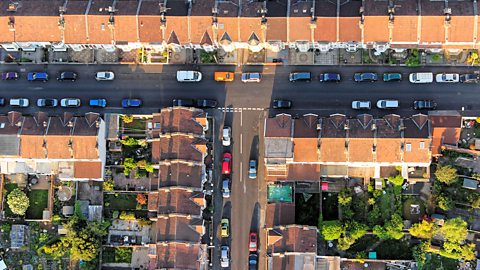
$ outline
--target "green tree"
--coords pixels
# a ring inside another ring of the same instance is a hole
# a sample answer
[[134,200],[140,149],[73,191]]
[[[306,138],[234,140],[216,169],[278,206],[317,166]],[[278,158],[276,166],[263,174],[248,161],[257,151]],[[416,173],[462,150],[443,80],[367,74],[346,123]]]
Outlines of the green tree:
[[124,172],[125,176],[129,176],[131,171],[132,170],[137,168],[137,164],[134,160],[133,158],[125,158],[124,161]]
[[368,226],[364,224],[354,221],[352,221],[346,225],[346,230],[351,237],[356,240],[357,239],[358,239],[365,235],[368,229]]
[[340,205],[345,205],[343,206],[350,204],[352,200],[351,192],[350,189],[346,188],[345,188],[341,190],[338,195],[338,201]]
[[476,196],[476,197],[472,199],[472,203],[471,204],[472,208],[476,208],[476,209],[480,208],[480,196]]
[[351,238],[353,237],[346,236],[338,239],[337,249],[338,248],[340,250],[346,250],[350,248],[352,244],[356,243],[355,242],[355,239]]
[[134,119],[135,118],[131,115],[122,115],[122,121],[127,124],[130,123],[132,123]]
[[113,179],[108,179],[103,182],[103,190],[108,192],[109,191],[113,191],[114,189],[114,183]]
[[134,146],[139,145],[139,141],[137,139],[127,136],[126,135],[125,139],[119,141],[123,144],[121,145],[130,146]]
[[420,238],[426,239],[430,239],[436,234],[438,230],[438,226],[433,222],[432,221],[422,220],[422,222],[413,224],[409,230],[410,234],[415,237]]
[[428,250],[430,243],[427,241],[422,241],[422,242],[414,247],[412,251],[412,256],[417,263],[418,265],[418,269],[420,269],[421,270],[426,261],[426,254]]
[[435,174],[437,180],[448,185],[454,183],[458,180],[458,176],[457,171],[453,166],[449,165],[444,165],[446,166],[441,166],[437,167]]
[[395,176],[389,176],[387,180],[393,184],[397,186],[402,186],[402,185],[404,181],[404,177],[403,179],[402,175],[399,174]]
[[399,239],[403,237],[404,233],[402,232],[403,228],[403,220],[400,215],[396,214],[392,214],[392,219],[385,224],[385,228],[390,238],[398,240]]
[[321,228],[321,233],[324,239],[328,241],[339,239],[341,235],[344,231],[344,229],[341,223],[337,220],[332,220],[334,221],[323,221]]
[[132,212],[130,212],[122,211],[119,217],[119,219],[124,220],[136,220],[135,214]]
[[467,228],[467,224],[463,219],[459,218],[453,218],[455,219],[450,219],[446,221],[439,231],[444,237],[446,241],[455,243],[459,243],[465,240],[467,236],[468,233]]
[[448,211],[452,209],[454,205],[454,204],[451,198],[447,195],[443,193],[442,193],[436,196],[436,203],[439,208],[445,211]]
[[23,216],[27,210],[30,204],[29,199],[26,194],[22,191],[20,189],[16,188],[9,193],[7,197],[7,202],[10,209],[13,213],[19,215]]
[[372,233],[380,239],[382,240],[386,240],[390,238],[385,228],[379,225],[375,225],[373,228]]

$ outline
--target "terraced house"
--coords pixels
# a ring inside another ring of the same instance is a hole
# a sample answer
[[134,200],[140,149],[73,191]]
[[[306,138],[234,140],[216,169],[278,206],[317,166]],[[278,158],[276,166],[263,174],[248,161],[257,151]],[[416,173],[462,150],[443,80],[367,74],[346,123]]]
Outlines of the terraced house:
[[8,51],[34,51],[38,48],[51,48],[58,51],[72,50],[80,51],[86,48],[115,49],[129,50],[143,48],[155,51],[190,49],[203,49],[210,51],[221,48],[228,53],[237,49],[247,49],[255,53],[264,49],[274,51],[289,48],[304,52],[310,50],[327,51],[334,48],[353,50],[360,48],[370,48],[380,53],[390,48],[400,51],[411,48],[421,48],[435,50],[446,49],[453,53],[461,49],[479,48],[478,2],[464,1],[395,0],[385,1],[364,0],[359,1],[295,0],[254,1],[248,0],[181,0],[87,0],[18,0],[14,1],[1,1],[0,6],[0,43],[2,48]]

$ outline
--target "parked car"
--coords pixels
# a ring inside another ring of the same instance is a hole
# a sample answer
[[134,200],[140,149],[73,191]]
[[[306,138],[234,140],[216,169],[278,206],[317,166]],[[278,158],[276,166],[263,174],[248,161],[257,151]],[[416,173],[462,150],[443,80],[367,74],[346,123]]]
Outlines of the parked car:
[[256,252],[257,250],[257,244],[258,240],[257,237],[257,233],[253,232],[250,232],[249,237],[249,251],[252,252]]
[[460,79],[459,79],[461,83],[479,83],[480,81],[480,75],[476,74],[462,74],[461,76],[460,74]]
[[399,103],[398,100],[378,100],[376,106],[377,104],[377,108],[382,109],[395,109],[399,107]]
[[60,103],[61,107],[71,107],[69,108],[79,107],[81,106],[81,102],[80,99],[76,98],[63,98],[65,99],[61,99]]
[[142,105],[142,101],[139,99],[122,99],[122,107],[124,108],[137,107],[141,107]]
[[319,81],[322,82],[339,82],[341,81],[341,77],[340,74],[336,73],[324,73],[319,75]]
[[29,100],[26,98],[11,98],[9,104],[13,107],[28,107],[29,105]]
[[224,178],[226,179],[223,179],[222,184],[222,197],[225,198],[229,198],[230,196],[230,180],[228,178]]
[[231,128],[227,126],[224,126],[222,133],[222,145],[225,146],[230,146],[231,142]]
[[255,82],[259,83],[261,81],[261,77],[262,77],[260,73],[243,73],[241,77],[241,81],[245,83],[251,82]]
[[272,106],[275,109],[290,109],[292,106],[292,102],[289,100],[274,100]]
[[436,109],[437,105],[433,100],[415,100],[413,104],[413,108],[416,110],[428,109],[432,110]]
[[5,106],[6,103],[6,99],[4,98],[0,98],[0,106]]
[[58,100],[54,98],[45,98],[41,99],[38,99],[37,101],[37,105],[38,107],[42,107],[53,108],[58,106]]
[[374,82],[378,80],[378,77],[376,73],[373,73],[370,72],[366,73],[355,73],[354,76],[354,81],[357,82]]
[[214,80],[220,82],[230,82],[234,81],[234,73],[232,72],[215,72],[214,75]]
[[433,81],[433,73],[429,72],[420,72],[418,73],[413,73],[409,74],[409,81],[412,83],[418,84],[427,83],[432,83]]
[[249,178],[251,179],[255,179],[257,176],[257,164],[256,160],[250,160],[249,163]]
[[94,107],[99,107],[103,108],[107,106],[107,102],[106,99],[92,99],[90,100],[89,101],[89,106]]
[[249,255],[249,268],[247,269],[252,270],[257,270],[258,259],[258,255],[254,253],[253,253]]
[[459,78],[459,74],[453,73],[442,73],[440,74],[436,74],[436,82],[439,83],[458,83],[460,79]]
[[30,81],[40,81],[44,82],[48,81],[48,74],[45,72],[29,72],[27,75],[27,80]]
[[96,73],[95,78],[98,81],[110,81],[114,80],[115,76],[113,72],[111,71],[101,71]]
[[293,72],[289,74],[289,81],[292,82],[301,81],[305,81],[310,82],[312,78],[312,76],[310,72]]
[[227,218],[223,218],[222,220],[221,218],[221,237],[228,237],[229,235],[229,220]]
[[222,174],[223,174],[227,175],[231,173],[232,159],[232,155],[230,153],[226,152],[223,155],[222,170]]
[[202,73],[198,71],[177,71],[177,81],[180,82],[200,82],[202,79]]
[[193,99],[174,99],[172,102],[172,106],[177,106],[190,107],[194,107],[194,103],[195,104]]
[[19,78],[19,73],[15,72],[2,72],[2,80],[18,80]]
[[61,72],[57,78],[58,81],[76,81],[77,77],[78,77],[77,73],[69,71],[63,71],[65,72]]
[[228,268],[229,266],[230,256],[229,247],[227,246],[221,246],[221,267],[224,268]]
[[386,82],[397,81],[401,81],[402,79],[402,74],[400,73],[384,73],[383,76],[383,81]]
[[216,108],[217,106],[217,102],[216,100],[208,99],[200,99],[196,101],[196,106],[199,108]]
[[371,109],[371,102],[369,101],[352,101],[352,109],[360,110],[361,109],[367,109],[367,110]]

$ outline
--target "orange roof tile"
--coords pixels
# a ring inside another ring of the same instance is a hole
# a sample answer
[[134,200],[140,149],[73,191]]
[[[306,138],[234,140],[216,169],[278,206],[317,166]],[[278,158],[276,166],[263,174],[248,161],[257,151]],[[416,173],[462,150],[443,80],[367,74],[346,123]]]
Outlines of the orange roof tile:
[[115,41],[121,41],[136,42],[138,41],[137,30],[137,20],[135,16],[115,16],[115,26],[114,31],[115,37]]
[[450,42],[473,42],[474,25],[475,21],[473,16],[452,16],[450,23],[449,33],[448,40]]
[[267,22],[268,27],[267,32],[267,40],[277,40],[286,41],[287,39],[287,19],[283,17],[277,17],[273,18],[268,18],[268,24]]
[[85,15],[64,15],[65,24],[65,28],[64,35],[65,43],[72,44],[83,44],[87,43],[87,36],[85,19]]
[[2,34],[0,38],[0,41],[3,42],[11,42],[15,41],[15,32],[13,31],[9,31],[10,27],[8,26],[9,18],[8,16],[0,16],[0,31]]
[[[138,20],[140,42],[162,42],[162,32],[160,26],[160,17],[158,16],[139,16]],[[168,39],[169,33],[167,34],[166,32],[165,41]]]
[[442,145],[442,144],[446,144],[455,145],[460,138],[461,128],[446,128],[436,127],[433,129],[432,140],[432,155],[436,155],[440,154],[440,149]]
[[18,42],[29,42],[33,41],[42,42],[58,42],[62,40],[60,28],[59,30],[58,25],[59,16],[15,16],[15,40]]
[[343,138],[322,138],[320,141],[320,155],[319,160],[323,162],[346,162],[347,160],[345,152],[345,139]]
[[361,20],[357,17],[343,17],[338,20],[340,20],[339,25],[339,42],[357,41],[361,41],[361,30],[359,26],[359,21]]
[[241,41],[247,42],[252,34],[253,31],[262,42],[263,39],[261,25],[261,18],[259,17],[242,17],[240,20],[240,35]]
[[417,42],[418,20],[418,16],[395,16],[393,28],[392,33],[392,42]]
[[289,41],[292,42],[303,40],[311,41],[311,34],[310,21],[310,17],[290,17],[289,20],[290,29],[289,34]]
[[349,141],[349,161],[352,162],[373,162],[373,139],[369,138],[350,138]]
[[235,42],[239,40],[239,23],[238,18],[234,17],[218,17],[218,28],[217,32],[218,38],[219,41],[225,31],[226,31],[234,43]]
[[47,138],[47,157],[51,159],[68,159],[72,158],[72,156],[69,145],[70,140],[70,136],[62,136],[48,135]]
[[111,44],[113,39],[113,31],[108,26],[109,16],[105,15],[88,15],[87,19],[88,31],[88,43],[93,44]]
[[337,38],[337,31],[336,18],[332,17],[318,17],[317,20],[317,26],[314,33],[314,37],[315,41],[323,41],[336,42]]
[[364,25],[364,42],[389,42],[389,30],[388,28],[389,20],[388,16],[365,16]]
[[190,32],[190,36],[192,43],[196,43],[196,44],[200,43],[201,40],[206,30],[208,33],[213,42],[212,29],[212,20],[211,16],[191,16],[190,19],[190,23],[191,27]]
[[177,36],[179,41],[180,41],[180,44],[190,43],[189,36],[189,28],[188,17],[186,16],[167,16],[166,21],[167,19],[166,35],[166,39],[170,36],[172,31],[174,31]]
[[[403,158],[405,162],[411,162],[430,163],[431,161],[430,151],[429,150],[430,140],[425,138],[413,139],[415,138],[407,138],[409,139],[405,139],[405,145],[404,149]],[[407,149],[406,145],[408,144],[412,145],[411,146],[411,151],[406,151]],[[420,146],[423,141],[423,149],[420,148]]]
[[378,138],[377,141],[376,146],[377,144],[376,151],[376,158],[377,162],[401,162],[401,154],[400,156],[402,139],[396,138]]
[[289,164],[288,167],[288,174],[287,179],[289,180],[302,181],[318,181],[320,178],[320,164],[303,164],[295,163],[293,164]]
[[46,152],[43,146],[44,146],[44,137],[43,135],[39,136],[31,135],[21,135],[21,143],[20,156],[23,158],[39,158],[43,159],[46,158]]
[[74,161],[74,177],[77,178],[95,179],[99,179],[102,178],[102,165],[101,161],[95,162]]
[[444,17],[442,16],[421,16],[421,37],[420,42],[441,42],[441,43],[445,42],[445,38]]
[[97,137],[95,136],[74,136],[72,137],[73,147],[73,152],[74,158],[79,159],[97,159],[100,157],[99,156],[97,148]]
[[294,138],[294,162],[314,162],[318,161],[317,148],[317,138]]

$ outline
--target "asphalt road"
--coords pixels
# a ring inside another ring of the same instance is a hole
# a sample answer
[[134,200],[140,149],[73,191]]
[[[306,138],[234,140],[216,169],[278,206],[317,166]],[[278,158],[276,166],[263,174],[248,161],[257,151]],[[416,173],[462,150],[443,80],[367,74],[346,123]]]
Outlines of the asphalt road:
[[[412,102],[417,99],[432,99],[436,101],[440,110],[465,110],[465,114],[480,114],[480,85],[470,84],[440,84],[436,83],[413,85],[407,81],[387,83],[379,81],[374,83],[356,83],[352,80],[354,72],[401,72],[405,79],[410,72],[427,71],[437,73],[443,72],[472,73],[477,69],[465,67],[443,67],[410,69],[402,67],[378,67],[344,66],[327,67],[323,66],[207,66],[196,67],[192,66],[95,65],[1,65],[0,71],[21,71],[21,79],[17,81],[0,82],[0,96],[8,98],[17,97],[29,97],[31,104],[35,104],[37,98],[53,97],[57,98],[72,97],[80,98],[84,105],[77,109],[66,109],[81,114],[89,111],[106,112],[143,113],[157,112],[162,107],[169,106],[173,98],[202,98],[217,99],[220,109],[208,110],[215,118],[216,137],[215,146],[217,180],[216,187],[214,230],[216,249],[214,259],[214,269],[219,269],[220,245],[231,245],[231,269],[240,270],[247,269],[248,249],[248,233],[252,231],[260,234],[260,250],[264,249],[265,239],[262,228],[264,215],[265,185],[262,174],[263,170],[260,161],[257,180],[248,179],[248,160],[253,159],[262,160],[263,117],[280,112],[268,109],[273,99],[288,99],[293,101],[293,108],[288,113],[295,114],[316,113],[323,117],[333,113],[342,113],[353,116],[360,112],[349,109],[352,100],[370,100],[373,104],[379,99],[398,99],[401,107],[397,110],[383,111],[374,108],[369,112],[377,117],[392,112],[406,117],[418,112],[411,110]],[[342,74],[342,83],[321,83],[317,81],[292,83],[288,82],[288,74],[292,71],[310,71],[318,78],[318,74],[324,72],[338,72]],[[219,191],[221,186],[220,164],[223,151],[230,151],[233,156],[231,198],[223,200]],[[175,77],[176,71],[181,69],[199,69],[204,74],[204,81],[197,83],[177,83]],[[264,73],[262,83],[242,84],[238,78],[242,71],[256,71]],[[213,71],[235,71],[237,78],[233,83],[220,83],[213,81]],[[25,81],[26,73],[32,71],[47,71],[52,79],[46,83]],[[76,71],[80,78],[75,82],[56,82],[55,77],[58,71]],[[223,125],[232,126],[232,145],[226,149],[221,146],[220,138]],[[120,103],[122,98],[141,98],[145,105],[138,109],[122,109]],[[115,71],[116,79],[111,82],[98,82],[94,80],[95,71],[110,70]],[[229,218],[231,231],[229,238],[219,239],[219,224],[221,216]],[[91,98],[107,98],[109,107],[103,109],[93,109],[85,106]],[[33,105],[28,108],[16,110],[32,114],[38,109]],[[63,113],[64,108],[44,109],[53,114]],[[13,109],[7,106],[0,109],[0,113],[5,113]],[[263,254],[259,254],[261,270],[264,266]]]

